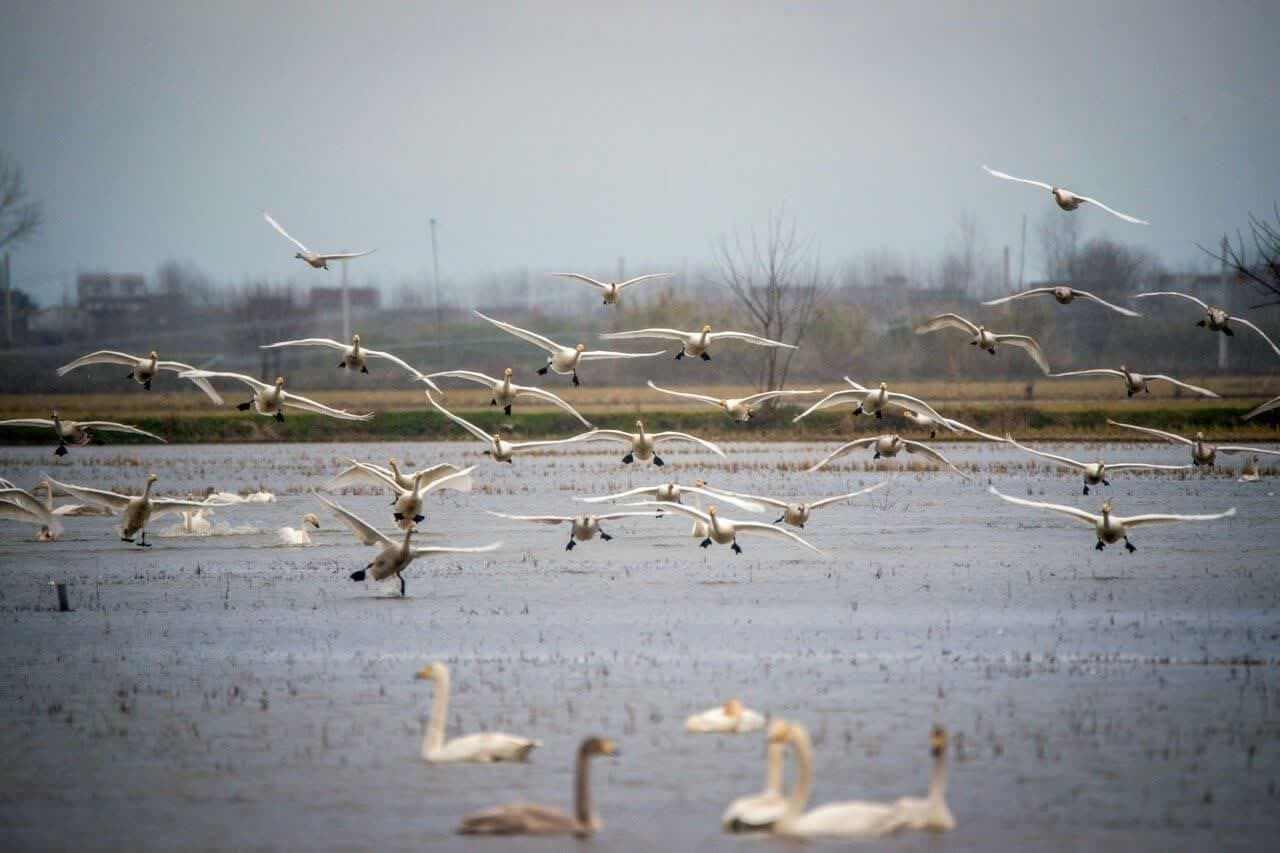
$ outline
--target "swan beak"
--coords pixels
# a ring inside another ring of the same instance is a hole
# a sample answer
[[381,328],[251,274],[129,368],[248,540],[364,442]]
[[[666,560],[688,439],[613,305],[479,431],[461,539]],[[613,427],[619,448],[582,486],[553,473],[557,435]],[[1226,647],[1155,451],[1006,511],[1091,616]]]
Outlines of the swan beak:
[[947,738],[946,731],[940,726],[935,726],[931,734],[930,743],[931,753],[933,757],[941,757],[947,745]]
[[432,666],[427,666],[415,673],[415,680],[431,680],[434,676],[434,670]]
[[612,741],[606,740],[601,745],[601,753],[607,756],[617,756],[621,755],[621,750]]

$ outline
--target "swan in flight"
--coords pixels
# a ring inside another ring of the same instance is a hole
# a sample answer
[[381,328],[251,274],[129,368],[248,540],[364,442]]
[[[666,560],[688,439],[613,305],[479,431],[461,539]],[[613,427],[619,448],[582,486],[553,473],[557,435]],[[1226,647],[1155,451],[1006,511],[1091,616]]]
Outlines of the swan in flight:
[[676,391],[663,388],[648,380],[648,387],[663,394],[697,401],[721,409],[735,421],[746,422],[752,418],[753,410],[768,400],[791,396],[805,396],[823,392],[821,388],[809,390],[775,390],[758,393],[742,398],[719,398],[700,394]]
[[[449,463],[440,463],[407,474],[400,470],[398,460],[391,458],[386,468],[374,464],[348,459],[349,466],[321,487],[326,492],[348,487],[370,485],[382,487],[393,481],[399,490],[411,490],[418,484],[420,488],[424,488],[437,480],[463,470]],[[453,488],[462,491],[470,491],[471,483],[467,481],[452,481],[444,488]]]
[[1280,408],[1280,395],[1261,404],[1242,416],[1242,419],[1248,420],[1258,415],[1275,409]]
[[775,719],[770,727],[768,738],[769,744],[788,744],[793,751],[796,765],[796,776],[783,813],[772,823],[771,830],[776,835],[807,838],[821,837],[855,839],[876,838],[894,833],[903,826],[899,810],[890,804],[864,801],[847,801],[830,803],[805,812],[812,783],[812,746],[807,730],[798,722]]
[[0,420],[0,426],[22,426],[52,429],[59,441],[54,455],[61,456],[68,454],[67,445],[81,447],[92,443],[95,438],[94,431],[109,431],[140,435],[164,443],[168,442],[159,436],[134,426],[106,421],[74,421],[61,419],[57,411],[52,411],[50,419],[36,418],[23,418]]
[[516,337],[535,345],[548,353],[545,365],[536,372],[540,375],[546,375],[549,370],[561,375],[571,375],[574,387],[580,384],[576,371],[580,362],[610,359],[629,359],[653,357],[663,355],[662,351],[643,353],[631,353],[608,351],[587,351],[584,344],[579,343],[574,347],[564,347],[545,337],[484,315],[476,310],[475,315]]
[[395,477],[383,474],[376,466],[366,466],[354,460],[349,460],[353,466],[363,468],[366,476],[391,490],[395,495],[392,505],[395,522],[402,530],[409,530],[424,519],[424,499],[427,494],[440,489],[451,489],[464,492],[471,492],[472,485],[471,474],[476,465],[437,477],[430,477],[426,471],[416,472],[409,487],[402,486]]
[[619,282],[603,282],[582,274],[572,273],[549,273],[549,275],[578,281],[591,287],[601,293],[604,305],[618,304],[623,290],[646,281],[670,277],[673,273],[660,273],[643,275]]
[[369,359],[383,359],[407,371],[415,380],[422,381],[435,390],[440,391],[429,378],[398,357],[388,352],[369,349],[362,346],[360,334],[354,334],[349,345],[335,340],[323,338],[311,338],[282,341],[260,346],[260,349],[274,349],[292,347],[323,347],[341,352],[342,358],[337,368],[366,374],[370,372],[367,366]]
[[760,713],[745,707],[738,698],[731,698],[722,705],[688,716],[684,723],[684,732],[689,733],[705,733],[738,734],[747,733],[761,729],[765,723],[765,717]]
[[307,529],[308,524],[318,530],[320,526],[319,520],[314,514],[308,513],[302,517],[299,528],[283,527],[278,529],[278,536],[281,544],[288,546],[297,546],[301,547],[313,545]]
[[[706,549],[713,544],[730,545],[734,554],[742,554],[742,549],[737,541],[737,534],[758,535],[791,541],[819,555],[823,555],[822,551],[809,543],[791,531],[761,522],[737,521],[724,518],[718,514],[715,506],[709,506],[705,513],[699,509],[676,503],[656,502],[652,504],[664,510],[685,515],[702,524],[705,535],[699,546]],[[650,506],[649,502],[637,502],[634,506]],[[700,529],[695,524],[695,532]]]
[[768,830],[785,811],[787,801],[782,791],[785,747],[783,743],[766,743],[766,767],[765,786],[762,792],[737,798],[728,805],[721,817],[721,828],[727,832],[748,832]]
[[463,817],[456,832],[466,835],[532,835],[536,836],[569,835],[586,838],[600,830],[602,823],[592,804],[590,792],[589,765],[590,759],[596,756],[619,756],[621,751],[611,741],[598,737],[588,737],[580,743],[576,756],[574,778],[574,815],[569,814],[560,809],[535,803],[517,802],[471,813]]
[[353,421],[367,421],[373,418],[373,413],[355,414],[329,407],[305,397],[293,394],[284,390],[285,379],[278,376],[273,386],[246,375],[235,373],[200,370],[180,374],[184,378],[200,377],[207,378],[223,378],[238,381],[248,386],[254,393],[250,400],[237,406],[239,411],[249,411],[252,407],[258,414],[273,417],[279,422],[284,422],[283,407],[290,407],[323,415],[337,419]]
[[202,501],[151,497],[152,488],[158,477],[153,473],[148,475],[141,495],[124,495],[109,491],[62,483],[52,478],[47,478],[52,486],[78,499],[101,506],[121,515],[120,541],[135,543],[135,537],[140,536],[136,544],[142,547],[151,547],[146,541],[146,527],[151,518],[168,513],[178,513],[188,509],[204,509],[211,505]]
[[1080,471],[1084,480],[1083,495],[1089,495],[1090,486],[1102,485],[1111,486],[1105,475],[1111,471],[1136,470],[1181,471],[1191,469],[1191,465],[1176,466],[1141,463],[1105,463],[1101,458],[1096,462],[1085,463],[1070,458],[1049,453],[1031,448],[1017,442],[1010,435],[1006,435],[1006,441],[1026,453],[1053,461],[1061,465]]
[[9,484],[0,489],[0,519],[39,525],[37,541],[57,541],[62,531],[62,526],[49,507],[52,502],[51,491],[48,502],[42,502],[31,492]]
[[421,755],[424,761],[435,763],[451,763],[464,762],[487,763],[499,761],[526,761],[532,751],[540,745],[539,741],[500,732],[484,732],[457,737],[445,743],[444,734],[447,721],[450,692],[450,671],[443,662],[435,661],[415,673],[415,680],[435,681],[435,695],[426,733],[422,745]]
[[230,492],[219,491],[210,486],[204,499],[214,505],[231,505],[249,503],[271,503],[276,501],[276,496],[272,492],[261,490],[242,495]]
[[370,254],[375,250],[350,253],[319,253],[311,250],[288,233],[270,214],[264,211],[263,215],[266,221],[278,232],[298,247],[301,251],[295,254],[295,258],[301,259],[312,267],[318,269],[328,269],[327,262],[340,260],[344,261]]
[[881,381],[877,389],[871,389],[845,376],[844,381],[852,387],[831,393],[794,418],[792,422],[797,422],[816,411],[837,405],[857,401],[853,411],[855,415],[874,415],[877,419],[882,418],[886,406],[927,416],[937,423],[945,425],[950,429],[949,421],[938,413],[928,404],[918,398],[906,394],[889,391],[887,383]]
[[492,396],[490,406],[501,406],[505,415],[511,416],[512,406],[520,396],[541,400],[558,407],[574,417],[587,427],[593,426],[568,403],[555,394],[536,387],[516,384],[512,380],[513,370],[506,367],[502,380],[496,379],[480,372],[465,370],[451,370],[430,374],[426,379],[445,378],[456,378],[476,383],[488,388]]
[[689,332],[666,328],[654,328],[601,334],[600,338],[604,340],[660,339],[677,341],[682,345],[674,359],[681,360],[687,356],[691,358],[699,358],[704,361],[711,361],[709,349],[712,342],[720,340],[736,340],[762,347],[779,348],[795,350],[797,346],[747,333],[734,331],[712,332],[710,325],[704,325],[699,331]]
[[941,726],[934,726],[930,736],[930,751],[933,763],[933,769],[926,798],[902,797],[894,802],[893,807],[901,828],[921,831],[944,832],[954,830],[956,822],[945,800],[947,774],[946,761],[947,733]]
[[918,326],[914,331],[918,336],[946,328],[954,328],[965,332],[971,336],[970,345],[979,347],[995,356],[998,343],[1023,348],[1046,376],[1050,374],[1051,368],[1038,343],[1028,336],[1011,334],[996,334],[987,330],[984,325],[976,324],[954,313],[945,313],[934,317]]
[[337,518],[349,527],[362,544],[379,547],[379,552],[365,568],[351,573],[350,579],[359,583],[371,575],[373,580],[380,581],[393,576],[398,576],[401,596],[405,594],[406,585],[402,572],[414,559],[445,554],[466,554],[485,553],[497,550],[503,543],[495,542],[484,546],[464,547],[444,546],[412,547],[410,543],[414,528],[407,529],[402,540],[394,540],[339,505],[324,498],[312,489],[312,496],[328,507]]
[[936,437],[938,425],[953,431],[966,432],[984,440],[1003,443],[1005,439],[979,430],[955,419],[943,418],[939,421],[928,414],[918,413],[905,408],[900,414],[904,419],[916,427],[929,430],[929,435],[931,439]]
[[613,536],[603,531],[599,522],[628,517],[646,517],[650,518],[661,517],[656,512],[635,512],[623,511],[596,515],[562,516],[544,515],[540,516],[514,515],[486,510],[489,515],[509,520],[555,525],[570,523],[570,538],[564,550],[572,550],[579,541],[587,541],[598,536],[604,541],[612,540]]
[[748,512],[759,513],[764,511],[764,507],[758,503],[741,499],[720,491],[711,491],[703,479],[696,479],[693,486],[682,485],[671,481],[653,486],[639,487],[615,494],[597,497],[577,498],[580,502],[591,503],[611,502],[634,497],[646,497],[654,501],[680,503],[682,494],[687,493],[697,496],[712,497]]
[[[160,371],[171,371],[179,374],[197,369],[189,365],[174,361],[159,361],[157,351],[153,350],[145,357],[138,357],[116,351],[100,350],[86,355],[58,368],[56,372],[59,377],[81,367],[94,364],[114,364],[128,366],[132,369],[125,378],[134,380],[146,390],[150,390],[152,381]],[[197,377],[188,377],[190,381],[202,391],[218,406],[224,402],[221,397],[205,379]]]
[[[101,506],[90,504],[65,504],[55,507],[55,490],[48,480],[44,478],[31,489],[32,494],[43,491],[45,495],[44,503],[47,510],[53,515],[58,517],[67,516],[107,516],[113,514],[110,510]],[[13,487],[12,484],[5,487]]]
[[1183,299],[1195,303],[1204,311],[1204,317],[1195,325],[1230,336],[1236,334],[1229,324],[1234,323],[1250,329],[1263,339],[1276,355],[1280,357],[1280,347],[1257,326],[1251,322],[1237,316],[1229,316],[1225,310],[1214,307],[1195,297],[1185,293],[1170,291],[1157,291],[1136,294],[1134,298],[1145,298],[1165,296]]
[[1002,494],[992,486],[987,490],[1008,502],[1037,509],[1047,510],[1074,518],[1093,527],[1097,538],[1096,550],[1102,551],[1106,545],[1123,541],[1127,550],[1131,553],[1137,550],[1128,539],[1128,531],[1140,526],[1214,520],[1235,515],[1235,507],[1221,513],[1196,515],[1150,514],[1127,517],[1113,516],[1109,502],[1101,505],[1101,514],[1095,514],[1069,506],[1021,499]]
[[[198,501],[207,505],[199,509],[185,509],[181,511],[182,519],[182,533],[189,535],[207,535],[211,530],[211,525],[209,519],[214,513],[214,507],[226,505],[215,501],[205,498]],[[197,501],[196,495],[189,491],[186,496],[187,500]]]
[[1210,390],[1184,382],[1163,374],[1142,374],[1131,371],[1123,363],[1119,369],[1103,368],[1069,371],[1058,373],[1050,373],[1049,375],[1056,378],[1072,376],[1112,376],[1124,379],[1128,398],[1140,392],[1150,393],[1148,385],[1149,381],[1160,380],[1188,390],[1198,395],[1210,398],[1219,398],[1218,394]]
[[926,456],[949,468],[955,473],[968,480],[968,477],[949,460],[939,452],[920,442],[904,439],[895,433],[858,439],[842,445],[826,457],[808,469],[811,472],[819,470],[831,462],[860,447],[874,447],[873,459],[884,457],[894,458],[903,450],[910,454],[918,454]]
[[1135,224],[1150,225],[1147,221],[1114,210],[1096,199],[1078,194],[1043,182],[1016,177],[1009,174],[991,169],[983,164],[982,169],[994,177],[1035,186],[1050,191],[1059,207],[1063,210],[1069,212],[1076,210],[1081,204],[1087,203],[1092,204],[1125,221]]
[[664,442],[677,441],[696,444],[724,458],[725,454],[718,446],[713,443],[686,433],[674,431],[646,433],[642,419],[634,421],[639,432],[633,433],[610,429],[594,430],[581,438],[588,441],[605,440],[619,442],[629,446],[628,453],[622,458],[623,464],[631,464],[636,461],[644,462],[651,460],[655,466],[664,466],[665,462],[656,452],[657,443]]
[[488,449],[483,452],[496,462],[513,463],[513,456],[523,453],[579,442],[589,438],[595,434],[595,430],[582,433],[566,439],[511,442],[504,439],[498,434],[488,435],[483,430],[449,411],[437,403],[427,390],[426,397],[431,406],[478,439],[488,445]]
[[774,498],[710,489],[717,497],[730,497],[774,507],[781,510],[782,514],[773,524],[783,523],[803,529],[810,518],[812,511],[828,505],[848,500],[874,491],[888,484],[887,480],[856,491],[808,502],[797,502]]
[[1068,305],[1077,298],[1081,298],[1093,301],[1125,316],[1132,317],[1143,316],[1138,312],[1116,305],[1105,300],[1092,293],[1065,285],[1058,285],[1031,289],[995,299],[981,302],[985,306],[992,306],[1025,299],[1037,295],[1051,295],[1059,304]]
[[1203,432],[1197,432],[1193,440],[1170,432],[1116,421],[1108,419],[1107,424],[1144,433],[1172,442],[1184,444],[1191,447],[1193,464],[1200,466],[1213,466],[1218,452],[1227,454],[1256,453],[1267,455],[1280,456],[1280,451],[1249,446],[1215,445],[1206,441]]

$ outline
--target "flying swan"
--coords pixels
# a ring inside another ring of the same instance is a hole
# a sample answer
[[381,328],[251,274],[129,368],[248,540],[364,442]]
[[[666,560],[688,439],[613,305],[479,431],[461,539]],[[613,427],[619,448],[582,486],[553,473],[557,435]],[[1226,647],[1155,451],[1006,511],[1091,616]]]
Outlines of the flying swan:
[[593,441],[604,440],[619,442],[629,446],[629,450],[622,460],[623,464],[631,464],[636,461],[644,462],[651,460],[655,466],[664,466],[665,462],[656,452],[657,443],[675,441],[696,444],[724,458],[724,452],[713,443],[686,433],[675,431],[667,431],[655,433],[646,433],[642,419],[634,421],[639,432],[631,433],[619,430],[605,429],[594,430],[582,436],[583,440]]
[[369,373],[367,365],[369,359],[383,359],[407,371],[413,379],[424,382],[435,390],[440,391],[429,378],[398,357],[388,352],[369,349],[362,346],[360,334],[354,334],[349,346],[333,339],[311,338],[282,341],[260,346],[260,349],[271,349],[312,346],[323,347],[341,352],[342,358],[338,365],[338,369],[345,369],[352,372]]
[[[152,381],[159,372],[166,371],[181,373],[196,370],[191,366],[177,361],[159,361],[157,351],[153,350],[145,357],[138,357],[115,351],[103,350],[88,354],[58,368],[56,372],[59,377],[81,367],[94,364],[114,364],[128,366],[132,368],[125,378],[132,379],[146,390],[150,390]],[[223,401],[221,397],[205,379],[198,377],[187,377],[217,405],[221,405]]]
[[[652,503],[663,510],[685,515],[704,525],[705,536],[699,544],[703,548],[708,548],[713,544],[730,545],[735,555],[743,552],[737,541],[737,534],[758,535],[787,540],[820,555],[824,555],[821,550],[813,546],[791,531],[768,524],[758,522],[730,520],[719,516],[715,506],[709,506],[706,512],[682,504],[661,502]],[[652,505],[645,501],[633,505]]]
[[157,435],[133,426],[107,421],[74,421],[61,419],[57,411],[52,411],[50,419],[36,418],[24,418],[0,420],[0,426],[23,426],[43,428],[52,428],[59,442],[54,455],[61,456],[68,454],[67,445],[81,447],[92,443],[95,438],[93,431],[112,431],[140,435],[163,443],[167,441]]
[[548,275],[576,280],[593,288],[602,294],[603,305],[618,304],[623,290],[645,281],[653,280],[670,277],[671,273],[646,274],[619,282],[603,282],[582,274],[574,273],[549,273]]
[[1037,342],[1028,336],[1009,334],[996,334],[987,330],[984,325],[976,324],[954,313],[945,313],[934,317],[918,326],[914,331],[918,336],[946,328],[954,328],[965,332],[971,336],[970,345],[978,347],[996,356],[997,344],[1004,344],[1021,348],[1032,358],[1044,374],[1049,375],[1051,370],[1048,362]]
[[1198,466],[1212,466],[1215,462],[1217,453],[1221,452],[1230,455],[1242,453],[1259,453],[1267,455],[1280,456],[1280,451],[1272,450],[1250,446],[1215,445],[1206,441],[1202,432],[1197,432],[1193,440],[1170,432],[1116,421],[1108,419],[1107,423],[1110,425],[1145,433],[1165,440],[1190,446],[1192,453],[1192,463]]
[[1196,303],[1204,312],[1204,317],[1195,325],[1230,336],[1234,336],[1234,332],[1230,325],[1232,322],[1250,329],[1260,336],[1275,353],[1280,357],[1280,347],[1257,326],[1251,322],[1239,317],[1229,316],[1226,311],[1211,306],[1196,297],[1184,293],[1171,291],[1137,293],[1134,298],[1145,298],[1163,296],[1179,298]]
[[882,381],[876,389],[867,388],[846,375],[843,380],[852,387],[831,393],[794,418],[792,422],[796,422],[819,410],[849,402],[857,402],[852,414],[859,415],[873,415],[879,419],[883,418],[883,412],[887,406],[927,416],[934,422],[941,424],[954,431],[949,421],[934,410],[931,406],[920,399],[903,393],[889,391],[887,383]]
[[724,491],[716,489],[708,489],[719,497],[731,497],[775,507],[783,513],[773,524],[783,523],[803,529],[813,511],[822,507],[854,498],[874,491],[888,484],[887,480],[872,486],[848,493],[808,502],[797,502],[767,497]]
[[101,506],[121,515],[120,539],[133,544],[136,536],[140,536],[136,544],[142,547],[151,547],[146,541],[146,527],[152,517],[170,513],[178,513],[184,510],[208,508],[211,504],[201,501],[151,497],[152,488],[158,477],[153,473],[147,476],[142,494],[137,496],[119,494],[114,492],[75,485],[66,484],[46,476],[52,486],[78,499]]
[[1139,470],[1182,471],[1190,469],[1191,465],[1176,466],[1141,463],[1107,463],[1101,459],[1096,462],[1087,463],[1027,447],[1013,439],[1010,435],[1006,435],[1006,442],[1029,454],[1050,460],[1064,466],[1080,471],[1084,480],[1083,495],[1089,495],[1090,486],[1102,485],[1111,486],[1106,477],[1108,471]]
[[1095,199],[1038,181],[1020,178],[995,170],[983,165],[983,170],[995,177],[1031,185],[1050,191],[1059,207],[1063,210],[1069,212],[1076,210],[1081,204],[1086,203],[1092,204],[1125,221],[1135,224],[1150,225],[1147,221],[1117,211]]
[[568,403],[555,394],[533,386],[524,386],[512,382],[513,369],[507,367],[504,372],[503,379],[499,380],[479,372],[466,370],[451,370],[431,374],[425,379],[444,378],[456,378],[476,383],[489,388],[491,395],[491,406],[502,407],[504,414],[510,416],[512,412],[512,405],[522,396],[541,400],[558,407],[574,417],[590,429],[591,424]]
[[449,411],[437,403],[427,390],[426,397],[431,406],[478,439],[488,445],[488,449],[483,452],[496,462],[513,463],[513,456],[524,453],[551,447],[574,443],[584,440],[595,434],[593,430],[566,439],[511,442],[504,439],[498,434],[488,435],[483,430]]
[[826,457],[808,469],[811,472],[819,470],[831,462],[860,447],[874,447],[873,459],[884,457],[893,458],[904,450],[910,454],[918,454],[926,456],[949,468],[955,473],[967,479],[969,478],[949,460],[939,452],[923,443],[905,439],[896,434],[886,434],[877,436],[858,439],[842,445]]
[[742,398],[720,398],[699,394],[663,389],[650,380],[646,383],[651,389],[667,395],[693,400],[721,409],[735,421],[746,422],[752,418],[753,410],[768,400],[791,396],[805,396],[823,392],[821,388],[809,390],[777,390],[758,393]]
[[623,511],[597,515],[563,516],[545,515],[541,516],[515,515],[486,510],[489,515],[509,520],[555,525],[570,523],[570,538],[564,550],[572,550],[579,541],[587,541],[598,536],[604,541],[612,540],[613,536],[603,531],[600,526],[600,521],[629,517],[660,517],[656,512],[635,512]]
[[184,378],[198,377],[231,379],[247,385],[254,393],[250,400],[237,406],[239,411],[248,411],[252,408],[259,414],[275,418],[279,423],[284,421],[283,407],[290,407],[323,415],[337,419],[353,421],[367,421],[373,418],[373,413],[355,414],[329,407],[305,397],[284,391],[285,379],[278,376],[273,386],[249,376],[236,373],[199,370],[180,374]]
[[1119,370],[1107,368],[1088,369],[1048,374],[1056,378],[1072,376],[1112,376],[1121,378],[1125,381],[1127,396],[1131,398],[1139,392],[1150,393],[1148,385],[1149,381],[1158,380],[1167,382],[1208,398],[1219,398],[1218,394],[1207,389],[1189,384],[1163,374],[1151,374],[1145,375],[1128,370],[1126,366],[1121,364]]
[[263,215],[266,221],[279,233],[298,247],[301,251],[294,256],[312,267],[318,269],[328,269],[327,263],[332,260],[348,260],[370,254],[376,250],[350,253],[319,253],[311,250],[292,236],[268,213],[264,211]]
[[579,343],[574,347],[564,347],[545,337],[504,322],[489,317],[476,310],[475,315],[514,336],[545,350],[548,354],[545,365],[536,372],[540,375],[546,375],[549,370],[561,375],[572,375],[572,382],[575,387],[580,384],[576,371],[580,362],[610,359],[628,359],[652,357],[662,355],[662,351],[643,353],[631,353],[608,351],[587,351],[584,344]]
[[677,341],[682,345],[674,358],[680,361],[687,356],[691,358],[699,358],[704,361],[711,361],[709,349],[712,342],[720,340],[735,340],[762,347],[781,348],[795,350],[797,346],[747,333],[734,331],[712,332],[710,325],[705,325],[697,332],[688,332],[667,328],[652,328],[601,334],[600,338],[605,340],[659,339]]
[[1052,296],[1059,304],[1068,305],[1077,298],[1081,298],[1093,301],[1122,315],[1130,317],[1136,317],[1143,316],[1138,312],[1118,306],[1103,299],[1092,293],[1065,285],[1031,289],[995,299],[982,302],[983,306],[992,306],[1025,299],[1033,296],[1046,294]]

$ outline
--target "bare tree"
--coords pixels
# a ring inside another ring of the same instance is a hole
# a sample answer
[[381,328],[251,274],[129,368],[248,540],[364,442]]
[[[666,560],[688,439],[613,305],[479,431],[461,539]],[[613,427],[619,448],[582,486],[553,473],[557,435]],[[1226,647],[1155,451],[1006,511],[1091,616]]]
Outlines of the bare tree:
[[43,222],[43,211],[40,203],[29,199],[22,168],[5,156],[0,154],[0,250],[32,238]]
[[[714,248],[719,279],[749,315],[756,333],[773,340],[796,344],[802,339],[817,305],[832,291],[832,280],[824,274],[812,236],[798,236],[794,219],[769,213],[763,234],[751,225],[746,236],[735,230],[730,236],[722,236]],[[795,350],[772,348],[761,349],[756,386],[763,390],[783,389]]]
[[1253,307],[1261,307],[1280,304],[1280,205],[1273,205],[1274,224],[1253,214],[1249,214],[1252,249],[1247,248],[1241,232],[1237,231],[1235,244],[1224,234],[1220,252],[1213,252],[1200,245],[1201,250],[1223,263],[1235,272],[1238,278],[1260,290],[1269,300]]
[[1042,256],[1046,275],[1053,281],[1066,281],[1071,279],[1079,242],[1079,217],[1063,216],[1057,210],[1046,212],[1037,227]]

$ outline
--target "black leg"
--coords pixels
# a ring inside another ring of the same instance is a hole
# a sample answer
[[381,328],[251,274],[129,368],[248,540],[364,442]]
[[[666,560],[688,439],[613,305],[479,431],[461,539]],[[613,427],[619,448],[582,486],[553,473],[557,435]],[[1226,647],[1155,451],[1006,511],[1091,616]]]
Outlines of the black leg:
[[126,375],[126,379],[128,379],[132,380],[136,378],[134,372],[132,371]]
[[403,514],[399,512],[393,513],[393,517],[396,521],[400,521],[404,518]]
[[60,443],[55,451],[55,455],[60,457],[66,455],[68,451],[64,443]]
[[858,404],[853,411],[853,415],[859,415],[863,414],[863,408],[861,404]]
[[780,523],[785,520],[785,515],[781,516],[772,523],[776,524]]
[[549,369],[549,365],[544,365],[542,368],[537,370],[536,373],[539,375],[547,375]]
[[1128,552],[1131,553],[1135,552],[1137,550],[1135,546],[1134,547],[1125,536],[1125,545]]
[[134,543],[134,538],[121,536],[121,541],[132,543]]
[[1089,493],[1089,487],[1087,484],[1083,486],[1083,495],[1087,496]]
[[881,458],[881,454],[877,451],[873,456],[873,459],[877,460]]
[[632,464],[634,461],[634,454],[630,452],[622,458],[623,464]]
[[571,537],[568,542],[565,548],[566,551],[572,551],[576,545],[576,541]]
[[514,464],[514,463],[512,458],[509,458],[505,460],[508,464]]
[[578,376],[575,369],[572,375],[572,383],[574,387],[579,387],[580,383]]
[[930,434],[930,438],[932,439],[936,438],[936,430],[931,430]]
[[366,570],[362,569],[351,573],[349,578],[354,581],[360,582],[365,580],[366,576]]
[[151,390],[151,380],[147,380],[143,385],[144,389],[148,391]]
[[402,574],[398,575],[400,587],[400,593],[401,597],[404,597],[406,593],[406,583],[404,578]]
[[712,359],[711,358],[708,353],[704,352],[700,355],[701,360],[708,362]]
[[151,545],[146,542],[146,534],[145,529],[141,534],[140,540],[138,544],[141,547],[151,547]]
[[1102,551],[1105,547],[1104,543],[1100,539],[1095,546],[1095,550]]
[[653,464],[656,466],[661,467],[665,465],[665,463],[660,457],[655,454],[653,457]]
[[1106,479],[1102,479],[1102,484],[1106,486],[1110,487],[1111,484]]
[[883,411],[881,410],[876,410],[875,415],[876,419],[883,419]]
[[603,541],[612,541],[613,537],[597,527],[599,531],[600,536]]
[[1132,389],[1128,390],[1127,395],[1131,399],[1133,395],[1134,397],[1134,393]]
[[706,538],[700,543],[700,547],[705,549],[712,545],[712,539]]
[[[368,374],[369,372],[367,368],[367,366],[362,366],[361,371],[359,371],[363,374]],[[403,591],[402,589],[402,593],[403,595]],[[402,581],[403,583],[403,578]]]
[[338,367],[341,369],[345,369],[347,366],[345,360],[340,362],[339,361]]
[[1201,320],[1195,324],[1198,327],[1204,327],[1206,326],[1206,322],[1205,320]]
[[996,355],[996,350],[993,348],[988,350],[989,353],[994,356]]
[[274,418],[276,421],[281,423],[284,422],[285,418],[282,412],[278,411],[274,414]]
[[237,410],[242,411],[248,411],[252,407],[253,401],[251,401],[237,405]]
[[1234,331],[1228,327],[1222,330],[1225,335],[1230,336],[1234,336]]
[[741,554],[742,550],[738,544],[735,539],[731,546],[731,550],[736,554]]
[[679,349],[675,357],[675,360],[682,360],[684,357],[684,353],[683,349]]
[[510,417],[512,410],[512,406],[508,405],[503,408],[504,414]]
[[496,398],[492,399],[491,398],[490,406],[492,407],[496,407],[497,403]]

